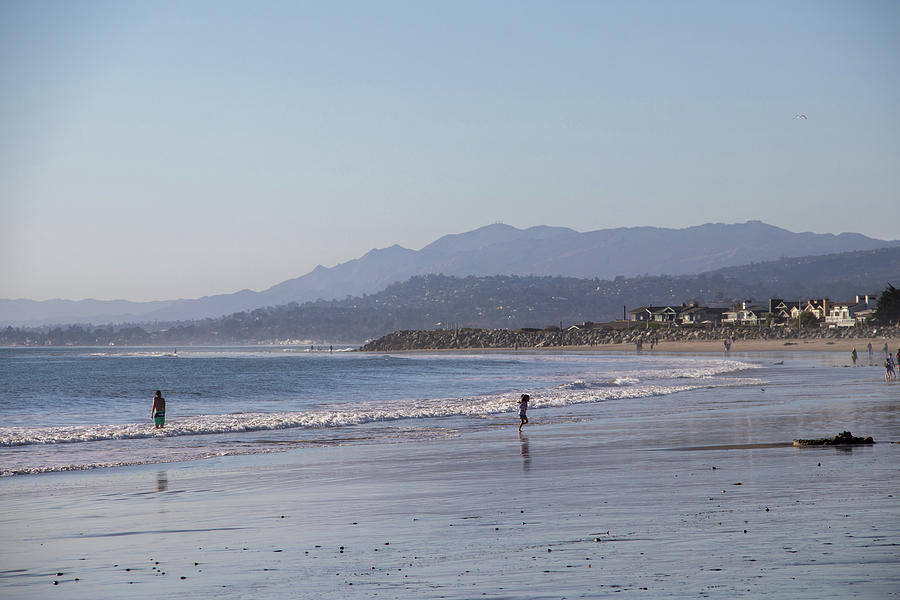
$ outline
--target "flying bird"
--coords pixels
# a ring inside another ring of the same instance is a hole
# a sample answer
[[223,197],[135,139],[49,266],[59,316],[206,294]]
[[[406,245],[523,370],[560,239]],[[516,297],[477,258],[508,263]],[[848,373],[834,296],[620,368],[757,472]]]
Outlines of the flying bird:
[[798,119],[802,119],[807,120],[807,116],[804,114],[798,114],[793,118]]

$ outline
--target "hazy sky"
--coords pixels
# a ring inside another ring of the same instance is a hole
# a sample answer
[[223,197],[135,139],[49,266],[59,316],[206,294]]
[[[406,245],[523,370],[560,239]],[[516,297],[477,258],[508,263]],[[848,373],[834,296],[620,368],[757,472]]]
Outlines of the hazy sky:
[[0,298],[172,299],[268,287],[322,265],[332,266],[394,243],[417,249],[446,233],[458,233],[499,221],[522,228],[542,224],[588,230],[645,225],[676,227],[757,219],[795,231],[855,232],[889,240],[900,236],[900,1],[858,1],[513,1],[305,2],[4,0],[0,5]]

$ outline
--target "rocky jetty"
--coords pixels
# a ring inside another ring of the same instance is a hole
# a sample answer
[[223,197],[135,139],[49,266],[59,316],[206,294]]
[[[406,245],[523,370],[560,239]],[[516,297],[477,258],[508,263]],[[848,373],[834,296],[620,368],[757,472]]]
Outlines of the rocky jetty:
[[876,336],[891,338],[900,337],[900,327],[878,328],[865,327],[836,329],[776,327],[693,327],[647,328],[643,325],[635,326],[626,322],[582,327],[538,329],[481,329],[471,328],[436,330],[407,330],[394,332],[364,345],[361,351],[383,351],[461,349],[536,348],[571,346],[599,346],[613,344],[631,344],[647,348],[661,341],[704,341],[783,340],[786,346],[806,340],[849,340]]
[[793,445],[798,447],[815,446],[828,446],[851,445],[869,445],[874,444],[874,440],[871,436],[867,437],[854,437],[850,431],[845,431],[831,438],[813,439],[797,439],[793,440]]

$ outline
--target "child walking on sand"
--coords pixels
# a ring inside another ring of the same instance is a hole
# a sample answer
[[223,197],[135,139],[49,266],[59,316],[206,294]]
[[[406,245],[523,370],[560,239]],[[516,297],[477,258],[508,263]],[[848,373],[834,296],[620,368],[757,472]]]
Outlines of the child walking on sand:
[[520,423],[517,430],[521,431],[523,425],[528,423],[527,413],[528,403],[531,397],[527,394],[522,394],[520,401],[518,404]]

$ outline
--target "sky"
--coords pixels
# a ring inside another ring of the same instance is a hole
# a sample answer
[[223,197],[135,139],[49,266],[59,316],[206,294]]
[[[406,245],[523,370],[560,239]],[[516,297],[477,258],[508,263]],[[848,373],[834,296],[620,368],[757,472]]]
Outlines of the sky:
[[855,232],[882,239],[900,239],[900,3],[893,1],[502,1],[179,1],[6,0],[0,4],[0,298],[160,300],[264,289],[323,265],[329,267],[394,244],[417,250],[444,235],[500,222],[521,228],[548,224],[582,231],[631,226],[686,227],[712,222],[759,220],[794,231]]

